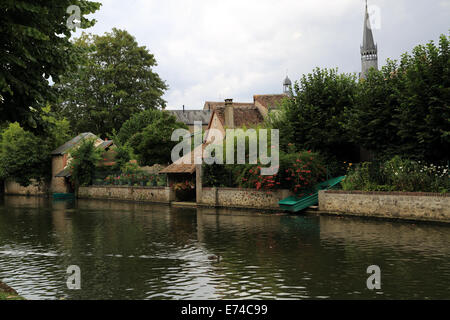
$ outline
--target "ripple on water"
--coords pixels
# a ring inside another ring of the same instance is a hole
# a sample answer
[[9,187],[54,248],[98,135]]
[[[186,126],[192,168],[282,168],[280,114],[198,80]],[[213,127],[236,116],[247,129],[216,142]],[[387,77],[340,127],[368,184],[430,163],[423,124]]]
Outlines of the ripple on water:
[[[36,204],[6,199],[6,203],[0,206],[0,278],[26,297],[34,299],[84,298],[90,299],[312,299],[395,298],[399,299],[448,298],[450,278],[450,228],[443,226],[419,225],[350,219],[261,215],[254,216],[238,215],[197,215],[195,211],[175,210],[169,207],[105,202],[79,202],[70,215],[65,215],[63,220],[51,203],[39,203],[47,210],[36,214]],[[366,267],[377,263],[382,269],[384,290],[370,294],[366,288]],[[72,264],[80,265],[82,272],[82,293],[69,292],[66,287],[66,267]],[[221,255],[220,262],[208,260],[211,255]]]

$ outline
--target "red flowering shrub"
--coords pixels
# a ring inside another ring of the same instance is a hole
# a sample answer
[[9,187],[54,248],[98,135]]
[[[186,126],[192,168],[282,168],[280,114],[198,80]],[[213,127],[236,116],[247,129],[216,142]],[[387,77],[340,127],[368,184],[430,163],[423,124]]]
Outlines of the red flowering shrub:
[[301,196],[308,192],[314,191],[314,188],[317,183],[325,181],[326,173],[326,169],[323,164],[321,157],[317,154],[307,150],[307,152],[302,152],[295,154],[286,156],[286,161],[283,174],[289,188],[292,191],[297,195]]
[[238,177],[237,183],[243,188],[254,188],[258,190],[263,190],[268,191],[276,189],[289,189],[297,195],[301,196],[308,192],[312,192],[316,184],[325,180],[326,174],[326,169],[323,164],[323,160],[319,154],[308,151],[288,154],[280,153],[280,167],[278,173],[272,176],[261,176],[261,166],[251,165],[245,166]]

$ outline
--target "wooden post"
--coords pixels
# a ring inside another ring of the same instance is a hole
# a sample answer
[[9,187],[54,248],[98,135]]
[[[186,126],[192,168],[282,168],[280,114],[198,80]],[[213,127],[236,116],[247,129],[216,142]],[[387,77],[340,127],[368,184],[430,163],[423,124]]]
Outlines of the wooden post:
[[202,176],[203,178],[202,170],[202,166],[201,164],[197,164],[196,167],[196,202],[198,203],[202,203]]

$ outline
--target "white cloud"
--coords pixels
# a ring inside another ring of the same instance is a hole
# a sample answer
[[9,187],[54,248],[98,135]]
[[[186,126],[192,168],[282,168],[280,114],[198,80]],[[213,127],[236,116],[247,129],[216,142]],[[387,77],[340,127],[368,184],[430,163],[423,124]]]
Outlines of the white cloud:
[[[281,84],[288,68],[291,79],[297,79],[304,73],[309,72],[315,67],[337,67],[344,72],[358,72],[360,68],[359,46],[362,39],[362,31],[364,2],[357,0],[159,0],[136,0],[132,1],[102,0],[102,9],[93,16],[99,21],[89,32],[102,33],[110,30],[114,27],[125,29],[135,36],[141,45],[145,45],[155,55],[159,65],[156,70],[168,83],[170,88],[165,97],[170,108],[180,108],[183,104],[190,108],[201,108],[205,100],[220,100],[227,98],[251,102],[253,94],[282,92]],[[403,30],[390,30],[386,29],[414,17],[421,17],[421,10],[414,7],[421,1],[398,0],[394,1],[379,0],[368,2],[380,6],[383,23],[382,29],[375,32],[375,37],[380,46],[381,62],[387,57],[397,57],[406,47],[417,43],[423,39],[414,39],[414,32],[422,26],[412,23]],[[442,8],[448,1],[438,1],[434,7],[429,5],[437,14],[426,18],[434,20],[428,27],[434,30],[426,40],[432,40],[436,34],[448,32],[448,23]]]

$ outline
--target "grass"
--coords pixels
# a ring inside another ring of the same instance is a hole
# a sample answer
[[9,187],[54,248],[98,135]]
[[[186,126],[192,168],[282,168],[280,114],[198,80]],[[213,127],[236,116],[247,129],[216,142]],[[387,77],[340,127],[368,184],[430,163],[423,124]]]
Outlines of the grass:
[[5,284],[1,282],[0,283],[0,301],[9,300],[25,300],[25,299],[17,294],[17,292]]

